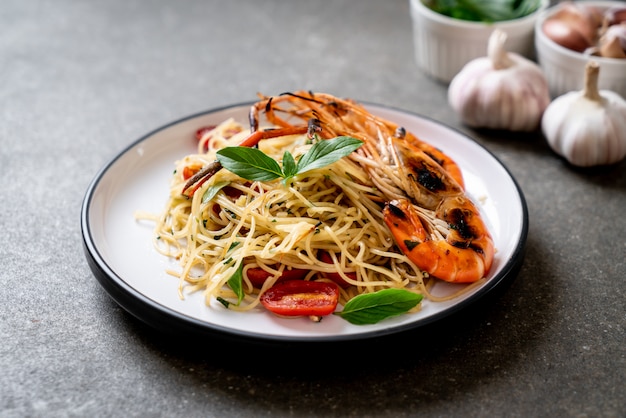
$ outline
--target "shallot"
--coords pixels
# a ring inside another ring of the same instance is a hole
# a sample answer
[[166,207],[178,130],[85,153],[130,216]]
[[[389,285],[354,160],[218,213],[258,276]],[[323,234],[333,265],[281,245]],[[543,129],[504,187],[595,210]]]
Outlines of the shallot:
[[562,46],[575,51],[582,52],[596,44],[598,36],[598,29],[602,23],[602,15],[595,8],[570,2],[561,3],[556,13],[543,22],[543,30],[547,37]]
[[586,4],[579,4],[569,1],[560,4],[554,13],[543,22],[542,29],[546,36],[557,44],[574,51],[587,54],[610,58],[626,58],[626,7],[619,5],[607,8],[603,11],[594,6]]

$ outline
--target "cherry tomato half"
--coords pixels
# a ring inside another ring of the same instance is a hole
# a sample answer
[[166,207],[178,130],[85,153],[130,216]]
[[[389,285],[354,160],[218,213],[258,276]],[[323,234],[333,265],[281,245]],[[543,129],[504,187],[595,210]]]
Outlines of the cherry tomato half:
[[[344,289],[345,289],[351,286],[351,284],[345,281],[339,273],[335,272],[328,273],[323,273],[324,277],[329,279],[336,283]],[[324,251],[318,252],[318,259],[322,262],[329,264],[333,264],[333,261],[330,254]],[[357,276],[355,272],[349,272],[345,275],[351,279],[356,280]]]
[[195,135],[197,140],[200,141],[206,133],[214,129],[215,129],[216,125],[211,125],[203,127],[202,127],[197,130]]
[[288,280],[276,284],[261,295],[261,303],[270,311],[276,314],[287,316],[322,316],[331,314],[335,310],[338,303],[339,295],[339,287],[334,283],[297,280]]
[[183,167],[183,172],[182,172],[184,181],[185,180],[187,180],[194,176],[202,167],[201,165],[193,164],[192,165]]
[[[261,288],[266,280],[272,275],[268,272],[260,268],[257,267],[248,269],[246,273],[248,278],[254,287]],[[277,280],[277,283],[282,281],[289,280],[302,280],[306,275],[308,271],[301,269],[285,269],[282,273]]]

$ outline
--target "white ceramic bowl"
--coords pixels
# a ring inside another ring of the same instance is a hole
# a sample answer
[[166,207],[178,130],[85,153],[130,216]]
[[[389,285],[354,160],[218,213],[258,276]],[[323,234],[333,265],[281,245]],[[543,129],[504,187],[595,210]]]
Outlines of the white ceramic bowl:
[[539,9],[533,13],[523,18],[499,22],[489,23],[467,21],[453,18],[435,12],[423,4],[421,0],[410,0],[414,39],[415,57],[418,67],[426,74],[433,78],[446,83],[450,82],[466,63],[476,58],[486,56],[488,40],[495,27],[507,32],[506,51],[516,52],[530,59],[534,59],[535,55],[534,46],[534,30],[536,18],[549,6],[549,0],[543,0]]
[[[545,75],[549,86],[551,97],[556,97],[571,91],[583,90],[585,67],[588,61],[592,59],[600,65],[598,85],[599,89],[611,90],[626,98],[626,59],[606,58],[586,55],[563,47],[548,38],[542,30],[543,22],[557,11],[558,5],[548,9],[541,14],[535,24],[535,40],[537,60]],[[603,10],[613,6],[622,5],[626,7],[626,3],[613,1],[581,1],[576,3],[591,5]]]

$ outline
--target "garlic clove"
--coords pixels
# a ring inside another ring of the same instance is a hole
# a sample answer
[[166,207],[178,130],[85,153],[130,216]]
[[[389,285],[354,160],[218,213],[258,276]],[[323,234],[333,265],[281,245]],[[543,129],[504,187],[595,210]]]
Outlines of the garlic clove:
[[620,161],[626,157],[626,101],[619,95],[609,90],[598,90],[599,65],[593,61],[589,61],[586,68],[585,79],[585,86],[582,91],[570,92],[554,99],[544,112],[541,124],[543,133],[551,149],[575,166],[587,167],[612,164]]

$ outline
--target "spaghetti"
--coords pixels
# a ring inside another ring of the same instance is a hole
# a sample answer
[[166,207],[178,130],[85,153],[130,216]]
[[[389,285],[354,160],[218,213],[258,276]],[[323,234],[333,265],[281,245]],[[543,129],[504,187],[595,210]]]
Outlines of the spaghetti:
[[[156,249],[164,255],[179,260],[181,271],[167,271],[180,279],[179,292],[181,298],[188,292],[203,291],[208,302],[215,297],[233,301],[235,294],[226,284],[242,265],[245,297],[242,303],[228,305],[233,310],[249,310],[259,305],[259,295],[274,284],[285,270],[307,270],[305,279],[329,280],[324,275],[335,273],[349,285],[341,289],[340,302],[344,303],[358,294],[374,292],[386,288],[405,288],[420,293],[427,293],[424,274],[396,249],[383,221],[382,208],[384,197],[371,182],[364,170],[352,160],[344,158],[330,165],[295,176],[287,186],[279,180],[269,182],[247,181],[226,170],[220,170],[190,198],[184,197],[181,191],[190,173],[215,160],[215,151],[236,144],[249,132],[231,119],[206,132],[199,141],[197,153],[186,157],[177,162],[170,189],[170,196],[162,215],[149,217],[156,222],[154,240]],[[286,149],[297,159],[310,148],[305,135],[262,140],[259,144],[259,150],[279,161]],[[255,288],[248,277],[249,269],[261,269],[270,275],[261,288]],[[331,263],[319,261],[323,253]],[[138,218],[147,218],[145,214],[137,214]]]
[[[245,311],[256,308],[260,303],[260,296],[289,272],[302,272],[302,279],[341,282],[339,303],[344,304],[357,295],[376,292],[383,289],[404,289],[421,294],[430,301],[450,299],[459,295],[438,297],[429,292],[435,278],[430,278],[397,248],[383,219],[383,207],[386,199],[356,158],[343,158],[329,165],[297,175],[286,182],[280,180],[264,181],[248,181],[225,169],[219,170],[189,198],[181,193],[190,177],[202,168],[216,160],[216,152],[223,148],[237,145],[250,131],[230,118],[204,133],[198,142],[198,151],[178,161],[171,181],[169,201],[160,215],[136,214],[137,219],[149,219],[155,222],[154,245],[161,254],[178,260],[181,268],[167,272],[179,279],[179,296],[184,299],[185,293],[203,291],[207,305],[216,298],[232,310]],[[260,141],[257,148],[277,161],[281,161],[285,152],[291,153],[296,160],[311,148],[308,135],[289,135]],[[241,273],[243,292],[241,300],[229,284],[229,279]],[[260,274],[267,279],[261,283],[251,280]],[[464,287],[463,292],[475,287],[478,283]],[[434,224],[433,233],[442,228]],[[421,309],[421,303],[411,310]],[[426,213],[424,217],[435,217]]]

